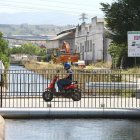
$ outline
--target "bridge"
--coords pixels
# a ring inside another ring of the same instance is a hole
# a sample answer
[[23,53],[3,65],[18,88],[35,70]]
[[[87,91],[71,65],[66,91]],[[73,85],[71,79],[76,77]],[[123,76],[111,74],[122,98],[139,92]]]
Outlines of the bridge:
[[[41,70],[36,70],[6,70],[4,75],[0,75],[3,79],[0,88],[0,114],[5,117],[9,118],[18,117],[65,117],[63,116],[70,117],[140,117],[140,112],[139,87],[140,83],[139,80],[140,74],[123,74],[119,71],[112,71],[111,73],[101,72],[93,72],[93,70],[88,71],[74,70],[74,79],[78,81],[78,85],[82,92],[82,97],[80,101],[74,101],[70,98],[54,97],[51,102],[45,102],[42,97],[42,92],[43,94],[45,88],[49,85],[50,81],[54,76],[56,74],[56,70],[48,69]],[[60,73],[61,77],[64,73],[63,71]]]

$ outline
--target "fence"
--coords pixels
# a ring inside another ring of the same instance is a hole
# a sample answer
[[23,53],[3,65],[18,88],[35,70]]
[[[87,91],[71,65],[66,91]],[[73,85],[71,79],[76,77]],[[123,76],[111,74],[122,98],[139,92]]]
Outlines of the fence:
[[56,74],[62,77],[66,74],[62,69],[59,74],[58,74],[56,69],[46,69],[44,70],[8,70],[2,75],[2,80],[0,88],[0,93],[1,97],[0,104],[2,108],[45,108],[49,107],[60,108],[98,108],[139,108],[140,106],[139,96],[140,74],[122,74],[121,71],[101,70],[77,70],[79,69],[74,70],[74,80],[77,80],[79,88],[82,92],[82,97],[80,101],[74,101],[70,98],[56,97],[55,96],[51,102],[45,102],[42,97],[42,93],[43,93],[45,89]]

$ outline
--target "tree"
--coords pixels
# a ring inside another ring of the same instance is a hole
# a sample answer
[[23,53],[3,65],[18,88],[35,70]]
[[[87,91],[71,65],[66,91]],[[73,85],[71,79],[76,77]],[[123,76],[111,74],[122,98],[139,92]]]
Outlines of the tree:
[[8,42],[7,41],[3,39],[3,35],[0,31],[0,52],[4,54],[8,55],[9,52],[8,51],[9,47],[8,49]]
[[25,54],[34,55],[41,56],[41,59],[45,61],[46,61],[46,49],[44,48],[40,48],[40,47],[35,45],[31,43],[25,43],[27,44],[22,44],[21,47],[14,47],[10,49],[10,53],[13,54]]
[[115,34],[110,35],[111,39],[113,39],[113,43],[114,42],[118,44],[127,43],[127,32],[130,31],[140,30],[140,11],[140,1],[138,0],[117,0],[116,2],[112,3],[112,5],[107,4],[103,3],[101,3],[101,4],[103,8],[101,8],[102,10],[105,14],[105,19],[107,23],[107,27]]
[[127,55],[126,54],[126,50],[127,50],[125,46],[116,44],[115,43],[111,43],[109,47],[108,51],[112,58],[112,66],[113,68],[118,67],[120,67],[120,65],[122,62],[121,63],[123,56]]
[[7,41],[3,39],[3,35],[0,31],[0,61],[1,59],[4,64],[7,69],[9,65],[9,53],[8,42]]
[[38,46],[34,45],[31,43],[27,43],[22,45],[21,44],[21,48],[23,52],[23,53],[33,55],[38,55],[38,54],[40,50],[40,48]]
[[[126,52],[126,53],[123,57],[125,57],[125,60],[130,59],[132,60],[134,58],[127,58],[127,32],[130,31],[139,31],[140,29],[140,9],[140,1],[138,0],[116,0],[116,1],[111,4],[111,5],[107,3],[101,3],[102,7],[101,9],[105,14],[105,19],[107,24],[106,25],[109,30],[113,32],[108,34],[110,35],[108,36],[117,47],[123,46],[125,49],[125,50],[123,49],[121,50]],[[121,54],[119,57],[122,57]],[[133,61],[129,61],[132,62],[133,64]],[[124,53],[119,53],[122,54]]]

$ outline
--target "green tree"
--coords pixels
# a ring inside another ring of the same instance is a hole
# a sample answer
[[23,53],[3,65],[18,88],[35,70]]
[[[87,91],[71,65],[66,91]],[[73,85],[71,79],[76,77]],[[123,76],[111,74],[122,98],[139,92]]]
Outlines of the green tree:
[[0,61],[1,59],[6,69],[9,67],[10,62],[9,61],[9,57],[6,56],[8,55],[6,55],[1,52],[0,53]]
[[10,53],[13,54],[27,54],[41,56],[41,59],[44,61],[46,61],[46,49],[38,47],[39,46],[34,45],[31,43],[25,43],[27,44],[22,44],[21,47],[14,47],[10,49]]
[[31,43],[25,43],[27,44],[23,44],[21,47],[21,51],[22,49],[23,53],[33,55],[38,55],[38,54],[40,50],[40,48],[38,46],[34,45]]
[[21,47],[12,47],[14,48],[10,48],[10,53],[13,54],[22,54],[23,52],[23,48]]
[[[132,61],[135,59],[131,58],[128,58],[127,55],[127,32],[130,31],[139,31],[140,29],[140,8],[140,1],[138,0],[116,0],[116,1],[111,4],[111,5],[107,3],[101,3],[102,7],[101,9],[105,14],[105,19],[107,24],[106,25],[109,30],[113,32],[112,33],[108,33],[108,37],[113,40],[112,41],[115,45],[116,47],[114,47],[111,49],[118,49],[117,47],[123,47],[125,49],[120,49],[122,51],[119,56],[119,59],[125,58],[122,60],[126,60],[123,63],[126,65],[132,66],[134,62]],[[128,62],[129,59],[129,64],[125,62]]]
[[3,39],[3,35],[0,31],[0,61],[1,59],[4,64],[7,69],[9,65],[9,53],[8,42],[7,41]]
[[109,47],[108,51],[112,58],[112,66],[113,68],[120,67],[121,64],[124,57],[124,55],[125,57],[127,53],[126,50],[127,50],[126,47],[127,46],[122,45],[114,44],[116,43],[111,43]]
[[3,39],[3,35],[0,31],[0,52],[2,52],[4,54],[8,55],[9,52],[8,43],[7,41]]

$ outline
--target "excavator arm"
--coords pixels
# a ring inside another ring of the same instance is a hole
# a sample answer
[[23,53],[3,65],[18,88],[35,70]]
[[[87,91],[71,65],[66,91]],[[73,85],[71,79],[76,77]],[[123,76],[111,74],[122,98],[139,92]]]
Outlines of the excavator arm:
[[68,43],[64,41],[62,47],[62,49],[64,49],[66,54],[70,54],[70,47],[69,43]]

